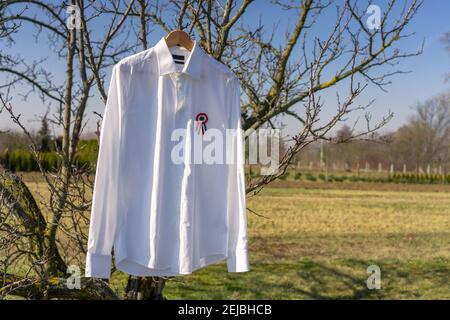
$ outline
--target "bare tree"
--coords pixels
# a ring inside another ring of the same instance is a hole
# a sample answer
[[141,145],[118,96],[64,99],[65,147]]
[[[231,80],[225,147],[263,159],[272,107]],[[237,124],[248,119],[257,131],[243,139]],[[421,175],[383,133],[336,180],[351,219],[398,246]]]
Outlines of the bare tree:
[[[3,38],[14,43],[14,36],[22,23],[31,24],[48,36],[48,42],[59,59],[65,59],[65,82],[56,85],[46,69],[40,67],[46,61],[40,61],[29,64],[24,59],[8,56],[1,58],[0,72],[11,76],[0,88],[7,90],[1,106],[11,115],[13,121],[27,134],[26,128],[10,104],[9,94],[17,83],[28,84],[31,93],[36,92],[44,102],[49,102],[56,107],[53,123],[62,129],[61,167],[55,172],[49,172],[40,167],[50,193],[50,202],[42,201],[41,205],[48,211],[48,215],[42,213],[33,196],[17,175],[5,172],[1,191],[6,194],[11,212],[0,221],[9,221],[11,215],[22,217],[18,225],[8,224],[5,232],[26,245],[24,251],[13,241],[9,248],[15,248],[20,262],[26,261],[31,271],[27,273],[14,269],[8,258],[3,273],[2,291],[36,298],[89,298],[117,298],[104,282],[84,279],[82,289],[77,291],[66,290],[61,284],[68,265],[83,256],[85,248],[90,201],[88,196],[92,191],[92,180],[88,172],[76,170],[73,164],[88,104],[95,87],[101,100],[106,101],[105,76],[107,68],[139,48],[146,49],[148,45],[148,31],[158,28],[165,32],[182,28],[197,38],[199,44],[207,53],[233,70],[242,83],[242,122],[245,130],[249,131],[270,127],[282,116],[293,117],[298,123],[298,130],[283,155],[276,172],[249,180],[247,190],[248,194],[255,194],[267,184],[283,175],[294,156],[313,142],[323,139],[329,141],[333,140],[332,129],[341,124],[353,113],[362,114],[365,121],[362,131],[353,130],[346,140],[369,137],[392,118],[391,112],[374,124],[367,109],[373,104],[356,105],[355,101],[368,85],[374,85],[383,90],[392,76],[404,72],[395,68],[402,59],[416,55],[421,52],[402,52],[396,44],[409,35],[406,30],[421,4],[419,0],[390,1],[383,10],[379,25],[372,29],[366,24],[366,9],[369,3],[346,0],[335,6],[332,1],[308,0],[297,2],[274,1],[271,5],[285,11],[294,17],[293,25],[288,25],[283,38],[278,35],[276,28],[262,23],[246,25],[245,14],[254,3],[250,0],[146,1],[93,1],[73,0],[56,5],[30,0],[5,0],[0,5],[0,24]],[[127,287],[127,298],[159,298],[165,282],[162,278],[135,279],[131,277]],[[79,10],[80,28],[68,28],[64,22],[67,5],[75,6]],[[335,18],[333,26],[323,35],[319,36],[314,30],[321,18],[333,14]],[[348,86],[348,93],[337,95],[329,107],[322,94],[338,86]],[[92,27],[98,22],[107,23],[102,34]],[[34,155],[39,163],[40,156],[39,149],[30,143]],[[27,9],[31,6],[39,11],[40,15],[30,16]],[[335,111],[330,116],[324,117],[326,107]],[[8,193],[7,185],[17,186]],[[25,204],[17,200],[26,197]]]
[[[89,26],[99,15],[99,11],[106,6],[124,7],[125,13],[134,2],[127,4],[121,1],[101,1],[96,8],[91,2],[86,6],[83,1],[70,0],[70,2],[51,5],[40,1],[20,1],[16,0],[1,2],[0,11],[2,29],[17,30],[19,23],[29,23],[37,28],[37,37],[45,29],[50,48],[54,50],[54,55],[66,61],[64,84],[52,83],[52,75],[43,68],[44,59],[28,65],[23,58],[8,58],[0,67],[1,72],[10,76],[2,87],[7,89],[7,95],[16,84],[27,84],[31,90],[24,96],[25,100],[30,93],[36,92],[43,102],[55,106],[51,123],[62,130],[62,145],[59,151],[60,165],[55,172],[49,172],[42,167],[40,148],[34,142],[31,135],[8,101],[10,96],[2,97],[2,110],[9,113],[13,122],[17,124],[29,139],[29,144],[47,186],[49,196],[41,197],[39,207],[36,202],[39,195],[32,195],[19,176],[4,171],[3,176],[6,182],[0,188],[4,193],[8,194],[7,186],[14,183],[15,187],[8,198],[8,205],[15,208],[12,212],[14,217],[22,217],[21,225],[26,231],[20,242],[24,247],[16,245],[15,251],[8,254],[3,270],[4,278],[2,286],[14,289],[21,276],[9,275],[10,270],[21,272],[16,268],[24,263],[30,264],[30,283],[38,283],[40,290],[35,290],[36,286],[31,286],[31,291],[14,290],[15,293],[37,298],[44,297],[99,297],[110,293],[110,297],[115,298],[111,290],[104,291],[106,285],[101,281],[83,281],[83,290],[62,292],[68,288],[59,284],[65,283],[67,268],[70,264],[82,265],[82,259],[79,254],[86,252],[86,229],[89,219],[90,195],[92,191],[93,181],[88,170],[78,170],[74,163],[78,144],[84,125],[86,109],[92,88],[97,87],[100,96],[105,102],[104,76],[105,68],[117,62],[119,56],[134,49],[135,45],[131,45],[122,40],[114,43],[114,40],[127,31],[123,26],[128,14],[113,15],[100,38],[94,38]],[[82,25],[68,28],[66,24],[66,11],[68,4],[79,11]],[[5,38],[14,44],[13,32],[6,32]],[[40,15],[28,16],[30,7],[39,11]],[[50,279],[56,284],[54,290],[45,288],[51,284]],[[21,204],[19,198],[25,198]],[[88,17],[86,12],[90,8]],[[15,257],[12,261],[9,256]]]
[[415,108],[415,113],[402,128],[399,129],[395,136],[393,147],[393,153],[397,155],[396,157],[406,163],[410,162],[409,166],[420,166],[424,167],[428,165],[447,165],[450,160],[450,94],[443,93],[429,99],[422,103],[417,104]]

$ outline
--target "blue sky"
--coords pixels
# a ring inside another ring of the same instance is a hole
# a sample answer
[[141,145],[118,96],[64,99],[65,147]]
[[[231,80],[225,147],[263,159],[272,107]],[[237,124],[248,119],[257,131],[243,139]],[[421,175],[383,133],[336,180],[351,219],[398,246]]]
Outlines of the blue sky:
[[[450,0],[426,0],[408,30],[416,34],[400,43],[400,49],[412,51],[417,50],[425,39],[425,47],[422,55],[404,60],[399,67],[403,70],[410,71],[410,73],[397,75],[391,79],[393,83],[386,88],[389,92],[384,92],[374,86],[369,86],[360,100],[361,104],[372,99],[377,99],[371,109],[375,121],[391,110],[395,113],[394,118],[384,130],[394,130],[405,123],[415,104],[439,93],[450,90],[450,82],[444,82],[445,75],[450,73],[450,57],[440,40],[445,31],[450,31]],[[45,64],[46,69],[53,72],[55,81],[59,82],[63,81],[65,60],[58,61],[48,48],[46,38],[43,34],[36,40],[33,35],[35,30],[28,25],[24,24],[17,43],[11,48],[5,48],[4,44],[0,42],[0,50],[23,56],[27,61],[38,60],[45,56],[50,58]],[[268,1],[258,0],[249,9],[243,22],[250,25],[256,24],[259,18],[267,29],[271,29],[271,25],[278,24],[279,31],[275,41],[281,43],[285,41],[284,30],[293,23],[293,15],[281,10],[267,10]],[[22,114],[21,118],[25,120],[29,127],[36,127],[40,124],[31,120],[41,114],[47,109],[34,94],[25,102],[19,95],[27,90],[22,87],[18,87],[13,92],[13,104],[17,112]],[[86,131],[94,130],[96,117],[92,117],[93,111],[102,113],[104,107],[98,98],[90,99],[90,104],[87,111],[88,125]],[[336,87],[323,95],[326,103],[325,116],[331,116],[335,103],[335,93],[343,89]],[[315,32],[320,35],[329,30],[329,24],[333,22],[333,16],[330,10],[319,22],[315,28]],[[0,116],[0,126],[1,130],[16,128],[7,114],[3,112]],[[280,121],[287,125],[286,133],[293,134],[297,126],[297,122],[284,116]],[[154,30],[149,36],[149,45],[155,44],[165,34],[159,30]],[[379,5],[383,11],[387,1],[381,0],[372,2]],[[0,82],[4,82],[4,75],[0,74]]]

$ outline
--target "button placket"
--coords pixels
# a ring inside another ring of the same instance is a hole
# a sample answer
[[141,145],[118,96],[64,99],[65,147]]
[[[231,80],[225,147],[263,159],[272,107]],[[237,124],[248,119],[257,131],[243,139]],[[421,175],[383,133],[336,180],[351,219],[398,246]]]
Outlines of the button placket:
[[[184,107],[185,101],[184,97],[183,90],[184,85],[183,84],[184,80],[181,73],[174,73],[171,75],[174,83],[175,89],[176,106],[175,107],[175,119],[179,120],[174,122],[177,123],[177,127],[179,125],[179,121],[183,122],[181,114],[177,115],[178,112]],[[182,184],[184,173],[184,164],[176,164],[176,182],[175,189],[180,200],[183,198],[182,191]],[[180,201],[180,206],[182,202]]]
[[177,74],[176,81],[176,91],[177,99],[176,112],[177,112],[181,109],[182,109],[185,103],[184,95],[183,91],[184,87],[184,80],[181,75],[182,74]]

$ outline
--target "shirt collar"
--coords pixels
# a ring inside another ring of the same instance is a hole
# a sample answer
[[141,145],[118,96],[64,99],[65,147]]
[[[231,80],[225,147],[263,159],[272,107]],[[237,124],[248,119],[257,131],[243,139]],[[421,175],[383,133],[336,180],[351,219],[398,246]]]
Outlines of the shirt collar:
[[[176,66],[171,53],[168,47],[164,37],[155,45],[155,48],[158,62],[159,76],[163,75],[177,72]],[[194,41],[194,45],[186,62],[183,68],[182,73],[186,73],[195,78],[200,78],[202,57],[203,53],[201,48],[198,46],[197,41]]]

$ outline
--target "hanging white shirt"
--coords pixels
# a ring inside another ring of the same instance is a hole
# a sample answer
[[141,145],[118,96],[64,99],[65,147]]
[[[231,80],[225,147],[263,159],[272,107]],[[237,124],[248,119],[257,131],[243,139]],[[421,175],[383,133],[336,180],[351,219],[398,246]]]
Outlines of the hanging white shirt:
[[[235,75],[226,67],[205,53],[196,43],[190,52],[178,47],[169,48],[163,37],[154,47],[122,60],[113,68],[106,107],[101,126],[99,150],[94,187],[86,264],[86,277],[110,278],[113,249],[117,268],[129,274],[140,276],[170,276],[190,273],[199,268],[226,259],[228,272],[245,272],[249,270],[247,244],[246,207],[240,105],[240,84]],[[233,143],[221,141],[229,147],[223,152],[222,162],[218,150],[212,151],[212,159],[201,161],[190,159],[198,153],[198,140],[202,141],[206,153],[209,143],[226,137],[230,129],[238,133]]]

